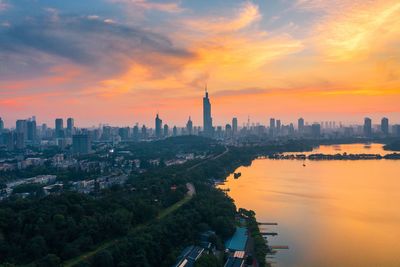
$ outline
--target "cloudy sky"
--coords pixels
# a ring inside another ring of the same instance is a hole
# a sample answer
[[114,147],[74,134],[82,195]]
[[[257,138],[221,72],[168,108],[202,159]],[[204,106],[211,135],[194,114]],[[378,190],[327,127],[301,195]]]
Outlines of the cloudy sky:
[[136,122],[152,124],[156,111],[169,124],[183,125],[190,114],[196,125],[201,125],[201,109],[204,86],[208,83],[215,124],[224,124],[234,116],[238,116],[240,125],[249,115],[252,121],[266,123],[269,117],[281,118],[284,123],[302,116],[309,121],[334,120],[346,122],[357,122],[367,115],[377,120],[382,116],[387,116],[400,123],[400,2],[396,0],[264,0],[255,1],[215,0],[188,0],[174,1],[134,0],[0,0],[0,115],[9,127],[17,119],[36,115],[39,122],[46,122],[52,125],[55,117],[75,117],[77,126],[96,125],[101,122],[117,125],[132,125]]

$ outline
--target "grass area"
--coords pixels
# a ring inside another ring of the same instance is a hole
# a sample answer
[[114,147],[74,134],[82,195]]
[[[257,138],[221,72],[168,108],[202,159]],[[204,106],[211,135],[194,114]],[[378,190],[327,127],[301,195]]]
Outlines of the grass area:
[[[77,264],[82,261],[90,259],[92,257],[98,252],[102,250],[106,249],[115,245],[123,239],[119,237],[102,243],[95,249],[91,251],[85,253],[77,257],[67,261],[63,263],[63,266],[67,267],[71,267]],[[157,217],[155,218],[158,220],[162,219],[173,212],[180,208],[183,205],[189,201],[194,196],[191,194],[187,194],[184,198],[165,209],[161,211]],[[154,221],[150,221],[145,224],[142,224],[135,227],[130,230],[130,232],[133,232],[139,230]]]

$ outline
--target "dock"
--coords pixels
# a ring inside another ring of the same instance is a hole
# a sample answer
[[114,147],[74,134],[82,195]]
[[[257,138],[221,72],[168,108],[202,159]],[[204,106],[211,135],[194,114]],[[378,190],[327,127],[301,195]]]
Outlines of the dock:
[[274,226],[278,225],[278,223],[272,222],[258,222],[258,225],[274,225]]
[[260,232],[261,235],[266,236],[275,236],[279,234],[276,232]]
[[275,250],[285,249],[289,249],[289,246],[277,245],[273,246],[269,246],[270,249]]

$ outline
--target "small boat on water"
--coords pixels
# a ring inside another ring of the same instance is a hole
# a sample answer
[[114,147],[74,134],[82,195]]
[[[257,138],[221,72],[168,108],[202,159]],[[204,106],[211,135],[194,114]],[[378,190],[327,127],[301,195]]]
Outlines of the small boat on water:
[[241,175],[241,172],[237,172],[239,173],[234,173],[234,179],[238,179]]

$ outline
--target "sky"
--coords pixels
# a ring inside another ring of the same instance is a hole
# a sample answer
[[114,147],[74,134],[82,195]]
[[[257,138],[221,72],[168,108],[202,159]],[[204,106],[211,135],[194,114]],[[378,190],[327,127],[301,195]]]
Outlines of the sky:
[[217,0],[68,0],[0,0],[0,115],[9,127],[14,125],[15,120],[35,115],[38,121],[53,125],[56,117],[74,117],[77,126],[89,126],[101,123],[131,127],[136,122],[152,125],[157,111],[166,124],[183,126],[190,115],[195,125],[202,125],[202,99],[206,83],[211,99],[214,125],[223,125],[238,116],[240,126],[249,116],[251,121],[266,124],[271,116],[288,123],[302,116],[309,122],[331,120],[360,124],[366,115],[376,122],[385,115],[394,123],[400,123],[400,2],[396,0],[261,0],[257,1]]

